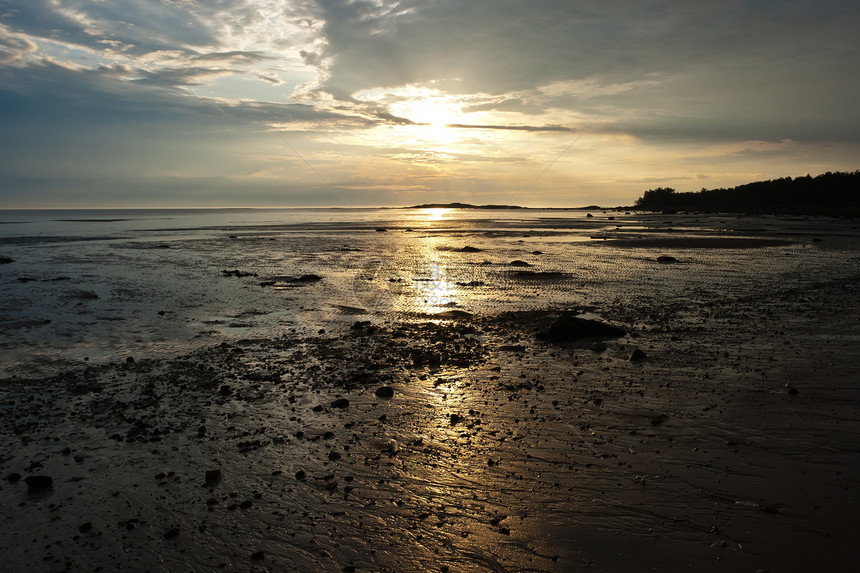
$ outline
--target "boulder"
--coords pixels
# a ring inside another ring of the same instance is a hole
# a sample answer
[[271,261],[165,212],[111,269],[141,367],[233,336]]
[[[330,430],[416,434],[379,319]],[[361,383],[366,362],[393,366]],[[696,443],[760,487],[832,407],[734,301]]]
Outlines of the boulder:
[[538,333],[538,338],[546,340],[572,340],[594,338],[618,338],[627,334],[624,329],[600,321],[582,317],[566,311],[560,315],[548,328]]

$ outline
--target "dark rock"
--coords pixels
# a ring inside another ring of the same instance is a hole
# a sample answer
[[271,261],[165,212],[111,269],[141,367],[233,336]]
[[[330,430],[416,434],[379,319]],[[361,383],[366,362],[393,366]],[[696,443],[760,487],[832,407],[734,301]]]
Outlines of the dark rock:
[[450,423],[451,425],[455,425],[461,422],[464,419],[459,415],[455,413],[450,415]]
[[790,389],[789,387],[788,394],[791,395],[797,395],[799,392],[797,388],[791,387]]
[[668,415],[664,414],[659,414],[651,419],[650,421],[651,425],[661,425],[664,421],[668,419]]
[[323,411],[323,409],[324,409],[322,405],[317,405],[312,408],[312,411],[317,413]]
[[531,266],[528,262],[520,260],[515,260],[510,262],[510,266],[521,267],[526,267]]
[[338,452],[334,451],[330,451],[328,455],[329,460],[334,461],[341,459],[342,455]]
[[126,358],[126,363],[131,364],[135,362],[135,361],[134,357],[130,356]]
[[220,387],[219,392],[220,395],[225,396],[232,394],[232,389],[230,385],[225,384]]
[[632,351],[628,356],[628,360],[632,362],[636,362],[644,360],[646,356],[644,351],[637,348]]
[[394,389],[389,386],[382,386],[375,391],[375,395],[380,398],[392,398],[394,394]]
[[606,343],[601,341],[596,341],[589,346],[589,349],[596,353],[601,353],[605,351],[608,347]]
[[344,409],[349,407],[350,403],[348,399],[344,398],[340,398],[331,402],[331,407],[336,408]]
[[75,290],[67,293],[69,297],[75,298],[83,300],[95,300],[99,299],[99,295],[95,291],[89,290]]
[[92,530],[92,525],[90,522],[86,522],[79,526],[78,530],[82,533],[86,533]]
[[19,481],[22,477],[20,473],[15,472],[10,474],[5,478],[9,483],[15,483]]
[[15,262],[15,260],[9,257],[0,257],[0,264],[9,264]]
[[242,509],[248,509],[248,508],[252,507],[253,503],[251,500],[243,500],[238,506]]
[[588,218],[592,218],[594,216],[590,213],[589,213],[585,216]]
[[483,249],[482,249],[475,247],[469,246],[465,246],[457,251],[467,253],[472,253],[483,252]]
[[222,270],[221,272],[222,276],[227,277],[234,277],[238,278],[249,277],[255,277],[259,276],[256,273],[238,270],[237,268],[233,270]]
[[214,469],[212,470],[207,470],[205,473],[205,483],[209,486],[218,484],[222,478],[222,473],[220,469]]
[[376,232],[387,232],[387,229],[381,227],[376,229]]
[[566,312],[560,315],[547,329],[538,333],[538,338],[546,340],[570,340],[588,338],[613,338],[625,336],[626,330],[595,320],[579,317],[572,313]]
[[17,280],[22,283],[35,282],[37,279],[30,277],[19,277]]
[[264,551],[261,550],[254,553],[250,556],[251,559],[256,561],[264,559],[265,555]]
[[178,528],[174,527],[165,531],[164,536],[165,539],[170,539],[174,538],[178,536],[180,532]]
[[670,263],[677,262],[677,260],[675,257],[664,255],[662,255],[657,257],[657,262],[666,263]]
[[293,280],[293,282],[305,283],[321,281],[324,277],[314,274],[304,274]]
[[304,470],[300,470],[295,473],[295,478],[300,481],[302,481],[306,479],[306,473]]
[[543,252],[539,250],[536,250],[531,253],[534,255],[540,255],[544,254]]
[[36,475],[34,476],[28,476],[25,480],[29,490],[34,491],[48,489],[52,487],[53,481],[52,476]]

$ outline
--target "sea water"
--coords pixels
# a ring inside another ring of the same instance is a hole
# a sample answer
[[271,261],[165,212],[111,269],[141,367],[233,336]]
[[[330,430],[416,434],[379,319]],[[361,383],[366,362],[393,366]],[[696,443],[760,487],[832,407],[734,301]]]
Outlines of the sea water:
[[[193,209],[185,210],[68,210],[0,211],[0,256],[15,260],[0,266],[0,376],[43,376],[86,364],[172,356],[198,348],[244,338],[275,337],[292,330],[309,333],[347,328],[357,320],[425,320],[455,309],[475,315],[548,308],[604,312],[671,296],[688,303],[705,289],[742,297],[744,290],[784,285],[787,277],[848,276],[858,268],[856,241],[857,229],[839,221],[687,215],[665,216],[577,210],[503,209]],[[614,247],[613,238],[719,236],[727,234],[789,237],[786,245],[753,249],[676,249]],[[677,255],[677,263],[668,265],[655,262],[659,254]]]

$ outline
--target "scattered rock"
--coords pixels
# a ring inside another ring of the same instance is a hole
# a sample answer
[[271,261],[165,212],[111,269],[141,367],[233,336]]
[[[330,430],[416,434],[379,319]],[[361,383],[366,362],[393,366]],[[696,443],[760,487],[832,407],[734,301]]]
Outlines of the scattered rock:
[[28,477],[24,479],[29,491],[36,491],[48,489],[52,487],[53,481],[52,477],[41,475],[36,475]]
[[331,407],[335,408],[344,409],[349,407],[350,403],[348,399],[344,398],[340,398],[331,402]]
[[547,329],[538,333],[538,338],[546,340],[570,340],[588,338],[615,338],[627,335],[625,330],[600,321],[580,317],[570,312],[565,312],[560,315]]
[[208,486],[217,485],[222,479],[222,473],[220,469],[214,469],[212,470],[207,470],[205,473],[205,484]]
[[380,398],[392,398],[394,394],[394,389],[389,386],[382,386],[375,391],[375,395]]

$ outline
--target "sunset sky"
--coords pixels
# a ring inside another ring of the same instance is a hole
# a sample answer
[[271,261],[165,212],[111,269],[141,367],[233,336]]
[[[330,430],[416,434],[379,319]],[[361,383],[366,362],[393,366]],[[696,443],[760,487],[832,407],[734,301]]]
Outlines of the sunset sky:
[[683,190],[729,186],[761,179],[860,169],[860,6],[857,2],[769,0],[712,2],[532,0],[0,0],[0,208],[85,207],[368,206],[458,201],[536,206],[629,205],[648,188],[670,186]]

